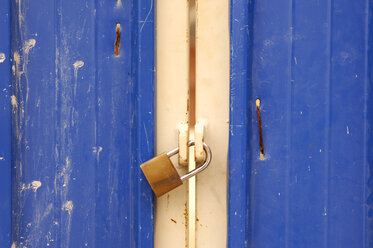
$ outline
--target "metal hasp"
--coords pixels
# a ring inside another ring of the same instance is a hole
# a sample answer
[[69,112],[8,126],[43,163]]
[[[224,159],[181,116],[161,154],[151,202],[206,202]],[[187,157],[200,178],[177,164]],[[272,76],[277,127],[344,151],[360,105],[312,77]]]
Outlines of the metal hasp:
[[[208,167],[211,161],[212,157],[212,153],[210,147],[205,143],[203,143],[204,150],[206,154],[205,162],[200,166],[185,175],[180,177],[178,173],[169,158],[175,155],[180,151],[178,147],[166,153],[163,153],[146,162],[141,165],[141,168],[143,172],[154,192],[157,197],[161,196],[166,193],[179,186],[183,184],[183,180],[184,181],[194,176],[204,170]],[[195,145],[195,141],[193,140],[188,142],[188,147]]]
[[[206,156],[205,161],[203,164],[192,171],[181,177],[179,178],[183,181],[184,181],[192,177],[206,169],[209,165],[212,159],[212,152],[210,147],[205,143],[203,143],[203,147],[207,157]],[[167,153],[167,156],[170,157],[178,153],[179,152],[179,148],[175,148],[175,149]],[[188,147],[195,145],[195,141],[194,140],[190,140],[188,144]]]

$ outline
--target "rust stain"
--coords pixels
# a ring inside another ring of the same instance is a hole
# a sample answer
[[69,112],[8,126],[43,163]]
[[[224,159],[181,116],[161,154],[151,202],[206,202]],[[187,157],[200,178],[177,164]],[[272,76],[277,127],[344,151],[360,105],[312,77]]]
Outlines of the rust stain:
[[260,106],[260,99],[257,99],[256,102],[257,113],[258,119],[259,134],[260,144],[260,159],[264,160],[264,145],[263,140],[262,125],[261,121]]
[[120,28],[120,23],[117,23],[116,26],[116,33],[115,48],[115,56],[119,56],[120,40],[120,33],[121,35]]
[[176,224],[177,224],[177,221],[171,218],[170,220]]
[[187,230],[188,226],[188,211],[187,202],[185,202],[184,216],[185,218],[185,227]]

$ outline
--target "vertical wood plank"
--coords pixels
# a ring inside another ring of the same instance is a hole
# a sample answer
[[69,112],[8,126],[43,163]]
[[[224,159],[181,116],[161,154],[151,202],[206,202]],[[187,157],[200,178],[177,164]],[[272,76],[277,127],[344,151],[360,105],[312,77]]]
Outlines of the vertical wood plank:
[[225,0],[196,0],[196,7],[197,12],[196,21],[196,122],[201,121],[204,125],[204,141],[211,146],[213,157],[211,164],[208,169],[197,176],[197,217],[199,221],[197,222],[196,247],[226,247],[227,235],[227,164],[228,142],[229,116],[229,1]]
[[[189,113],[188,105],[189,69],[189,52],[188,1],[180,0],[162,0],[157,2],[157,63],[157,132],[157,154],[164,152],[177,147],[178,143],[178,126],[180,122],[188,123]],[[167,247],[184,248],[186,243],[187,209],[187,188],[185,184],[157,199],[155,230],[155,247],[160,248]],[[178,169],[180,174],[185,173],[186,168],[177,166],[177,156],[175,156],[174,164]]]

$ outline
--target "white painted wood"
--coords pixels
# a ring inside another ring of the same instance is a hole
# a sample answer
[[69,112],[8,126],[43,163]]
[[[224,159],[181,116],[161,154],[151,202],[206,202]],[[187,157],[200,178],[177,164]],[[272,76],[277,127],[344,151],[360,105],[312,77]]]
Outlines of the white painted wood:
[[226,247],[227,235],[227,160],[228,146],[229,120],[229,0],[197,0],[196,55],[196,119],[204,123],[204,141],[211,146],[213,154],[212,164],[203,172],[197,176],[197,220],[196,247],[203,248],[208,247],[221,248]]
[[[189,56],[188,25],[188,2],[184,0],[158,0],[156,12],[157,46],[157,64],[156,69],[157,77],[157,122],[157,139],[157,154],[164,152],[178,146],[178,125],[182,122],[187,123],[188,119],[188,108]],[[164,248],[168,247],[177,248],[185,248],[186,240],[186,229],[187,185],[185,184],[157,199],[155,227],[155,248]],[[177,155],[173,161],[181,175],[187,168],[178,168],[177,163]]]
[[[186,247],[211,248],[226,247],[227,233],[227,164],[229,116],[229,0],[197,0],[196,32],[196,47],[197,51],[196,64],[196,119],[204,125],[204,140],[212,147],[213,159],[209,168],[197,176],[196,185],[191,181],[163,196],[157,200],[155,230],[155,248],[182,248]],[[178,146],[178,127],[179,123],[188,121],[188,79],[189,67],[188,14],[188,1],[182,0],[157,0],[157,7],[157,133],[157,154]],[[182,175],[186,169],[181,166],[176,166]],[[189,150],[189,156],[194,156],[194,151]],[[175,155],[174,164],[178,161]]]
[[188,146],[189,140],[189,125],[186,123],[180,123],[178,129],[178,147],[179,145],[178,161],[179,165],[187,166],[189,158],[188,159],[189,154],[189,150]]
[[198,162],[203,162],[205,158],[205,153],[203,148],[204,134],[204,128],[203,123],[197,122],[194,129],[194,133],[195,139],[194,137],[195,143],[195,148],[194,146],[195,156],[195,161]]
[[[188,219],[187,234],[188,232],[187,239],[187,247],[190,248],[195,248],[196,246],[196,179],[197,178],[193,177],[188,180]],[[195,151],[194,147],[189,147],[189,161],[188,170],[191,171],[196,168],[195,155]],[[194,138],[193,130],[191,130],[191,134],[190,135],[191,139],[195,139]]]

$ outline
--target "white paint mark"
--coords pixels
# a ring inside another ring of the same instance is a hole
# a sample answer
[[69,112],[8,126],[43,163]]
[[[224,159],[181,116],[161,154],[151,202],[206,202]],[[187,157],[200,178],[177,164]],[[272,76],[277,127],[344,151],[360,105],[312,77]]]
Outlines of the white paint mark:
[[271,40],[268,39],[264,40],[264,45],[267,47],[272,47],[274,44],[275,43]]
[[294,55],[294,61],[296,65],[297,63],[297,59]]
[[323,216],[327,216],[327,209],[325,208],[324,207]]
[[16,65],[15,69],[14,67],[14,72],[17,72],[19,67],[20,61],[20,56],[18,52],[16,51],[15,53],[14,51],[13,58]]
[[96,147],[93,147],[92,149],[94,154],[95,153],[100,153],[102,151],[102,147],[100,146]]
[[25,54],[28,54],[30,50],[34,47],[35,47],[36,41],[35,39],[30,39],[26,41],[25,42],[23,47]]
[[42,185],[43,184],[39,181],[32,181],[32,182],[26,185],[27,184],[22,184],[21,191],[21,192],[27,190],[32,189],[35,193]]
[[279,192],[278,195],[279,196],[282,194]]
[[319,150],[321,154],[322,150],[322,149]]
[[84,66],[84,61],[78,60],[72,65],[74,66],[74,70],[76,71],[80,68]]
[[34,181],[30,184],[30,188],[35,192],[37,191],[40,186],[41,188],[42,183],[39,181]]
[[0,53],[0,63],[3,63],[5,61],[6,57],[4,53]]
[[70,216],[73,209],[74,205],[73,207],[73,203],[72,201],[68,201],[64,203],[62,207],[62,210],[67,211],[69,214]]
[[308,170],[310,173],[311,169],[311,166],[309,164],[308,166]]
[[97,160],[99,160],[99,156],[101,151],[102,151],[102,147],[100,146],[96,147],[93,147],[93,153],[96,153]]
[[69,158],[67,156],[65,160],[66,161],[65,166],[62,171],[61,176],[63,176],[63,187],[67,187],[69,183],[71,173],[70,162]]
[[346,129],[347,133],[348,136],[350,134],[349,129],[349,128],[350,127],[346,126],[347,131]]
[[51,211],[54,207],[53,203],[52,203],[48,204],[48,205],[45,210],[42,217],[41,216],[41,220],[42,220],[46,217],[51,213]]
[[23,184],[22,183],[21,192],[27,189],[29,188],[25,186],[27,185]]
[[14,108],[18,108],[18,104],[17,99],[15,95],[12,95],[11,98],[11,103]]
[[[26,104],[28,102],[29,92],[29,83],[27,71],[28,60],[28,56],[30,51],[34,46],[35,48],[36,40],[34,39],[29,39],[24,42],[23,49],[24,53],[23,54],[23,60],[22,73],[18,73],[17,76],[19,77],[18,79],[20,82],[20,75],[23,74],[25,75],[26,83],[26,95],[25,100]],[[17,64],[17,68],[18,70],[18,66]],[[26,118],[26,122],[27,124],[27,120]]]
[[74,68],[74,76],[75,80],[74,91],[74,96],[76,96],[77,84],[77,76],[79,68],[82,68],[84,65],[84,61],[80,60],[78,60],[73,64]]

